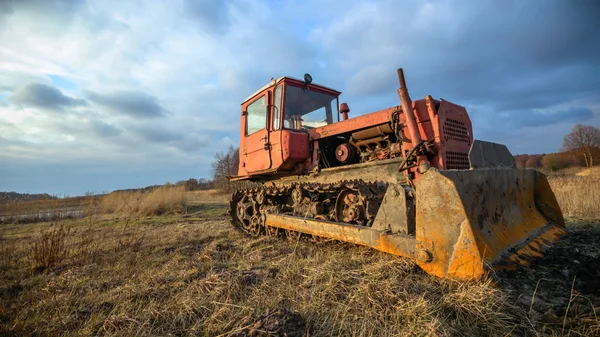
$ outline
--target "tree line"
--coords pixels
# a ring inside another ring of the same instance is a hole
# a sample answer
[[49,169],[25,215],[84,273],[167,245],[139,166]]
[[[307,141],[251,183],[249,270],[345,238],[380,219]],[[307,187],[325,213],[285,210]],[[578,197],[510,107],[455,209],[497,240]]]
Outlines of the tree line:
[[590,125],[577,124],[573,128],[571,132],[564,136],[563,140],[563,144],[560,152],[547,154],[524,154],[515,156],[516,163],[519,168],[543,168],[548,170],[555,171],[572,166],[589,167],[600,164],[596,159],[600,158],[600,129]]

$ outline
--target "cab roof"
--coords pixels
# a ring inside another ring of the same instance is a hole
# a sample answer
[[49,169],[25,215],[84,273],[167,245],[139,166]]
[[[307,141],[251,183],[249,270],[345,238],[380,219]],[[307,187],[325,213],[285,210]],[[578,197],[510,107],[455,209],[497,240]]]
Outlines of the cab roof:
[[[258,90],[245,99],[241,104],[243,104],[250,100],[257,95],[266,89],[275,86],[285,80],[292,83],[299,84],[304,83],[304,81],[293,77],[286,76],[276,79],[272,79],[271,82],[262,87]],[[329,92],[333,94],[338,95],[342,93],[332,88],[330,88],[322,85],[316,84],[311,83],[310,86],[319,88]]]

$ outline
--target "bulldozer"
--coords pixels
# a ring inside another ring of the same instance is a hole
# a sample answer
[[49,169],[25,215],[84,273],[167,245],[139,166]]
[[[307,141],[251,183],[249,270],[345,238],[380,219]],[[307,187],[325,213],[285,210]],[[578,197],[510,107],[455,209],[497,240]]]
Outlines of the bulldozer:
[[397,69],[400,105],[350,118],[350,109],[347,103],[339,103],[340,91],[313,83],[309,73],[302,79],[283,77],[274,79],[241,103],[240,141],[238,174],[229,180],[253,182],[231,194],[230,210],[233,226],[252,237],[264,235],[295,240],[306,239],[319,242],[335,240],[370,247],[380,251],[412,259],[428,274],[443,278],[462,280],[477,280],[496,270],[504,270],[531,263],[533,259],[543,256],[544,250],[566,234],[564,218],[545,175],[537,170],[518,168],[507,146],[474,139],[471,121],[465,107],[428,95],[414,102],[410,98],[402,69]]

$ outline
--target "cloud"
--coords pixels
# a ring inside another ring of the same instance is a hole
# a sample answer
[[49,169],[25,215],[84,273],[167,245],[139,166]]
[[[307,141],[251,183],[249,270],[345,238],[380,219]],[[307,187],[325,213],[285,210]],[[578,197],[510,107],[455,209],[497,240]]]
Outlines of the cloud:
[[91,128],[95,135],[99,137],[115,137],[121,135],[123,132],[123,130],[116,126],[107,123],[100,120],[93,120],[90,124]]
[[540,127],[560,123],[582,123],[590,120],[595,116],[591,109],[584,107],[573,107],[568,109],[548,112],[524,111],[513,111],[510,115],[504,118],[511,124],[517,128],[526,127]]
[[[1,125],[3,142],[0,161],[25,172],[16,180],[10,174],[0,175],[0,187],[18,180],[24,188],[43,181],[26,180],[51,162],[62,167],[77,167],[82,180],[96,168],[106,169],[103,184],[118,187],[130,184],[131,170],[139,170],[139,177],[154,171],[152,184],[182,179],[191,174],[208,177],[213,154],[239,142],[240,102],[274,77],[312,75],[316,82],[343,91],[341,100],[350,103],[352,117],[398,104],[396,68],[404,68],[411,97],[416,100],[428,94],[468,107],[477,138],[501,142],[520,153],[557,151],[563,136],[577,122],[600,125],[600,98],[596,92],[600,82],[600,44],[594,40],[600,33],[598,17],[600,2],[584,0],[577,6],[561,1],[518,1],[472,2],[464,0],[346,1],[341,8],[336,0],[274,1],[267,0],[203,1],[126,1],[4,1],[0,0],[0,100],[9,103],[0,107],[0,117],[13,126]],[[71,175],[68,169],[52,172],[56,185],[41,190],[61,193],[60,186],[67,186]],[[41,99],[26,87],[31,84],[44,84],[51,99]],[[41,105],[47,110],[60,110],[64,114],[41,114],[30,108]]]
[[134,131],[145,141],[156,143],[164,143],[168,142],[177,141],[183,139],[183,135],[178,132],[157,126],[152,127],[141,127]]
[[185,0],[184,5],[185,11],[191,20],[197,24],[201,30],[222,34],[227,32],[230,23],[229,8],[232,2],[227,1],[193,0]]
[[17,90],[14,94],[10,96],[10,100],[15,103],[22,105],[54,110],[58,110],[63,108],[72,107],[83,106],[87,105],[86,101],[82,99],[76,99],[65,95],[57,88],[41,83],[31,83]]
[[133,135],[141,141],[153,144],[168,146],[184,153],[196,153],[207,148],[211,143],[211,138],[206,133],[196,132],[187,132],[185,133],[172,128],[154,124],[146,124],[144,125],[139,125],[131,126],[131,131]]
[[86,91],[86,98],[104,108],[112,113],[117,114],[126,115],[138,118],[154,118],[164,116],[165,110],[159,103],[157,97],[145,93],[140,91],[121,91],[105,94],[98,93],[91,91]]
[[0,25],[2,24],[2,20],[3,13],[6,18],[4,20],[15,14],[23,14],[30,18],[35,19],[27,22],[32,26],[38,29],[55,29],[57,21],[63,24],[70,22],[78,11],[85,7],[86,1],[78,0],[54,0],[50,1],[44,0],[5,0],[0,3]]

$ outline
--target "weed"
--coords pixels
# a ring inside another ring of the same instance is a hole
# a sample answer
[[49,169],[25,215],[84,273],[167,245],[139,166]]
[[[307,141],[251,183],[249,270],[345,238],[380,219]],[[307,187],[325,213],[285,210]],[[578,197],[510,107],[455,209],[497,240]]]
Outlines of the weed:
[[66,228],[62,226],[57,226],[53,225],[49,230],[41,233],[40,236],[31,243],[29,258],[32,264],[32,268],[39,271],[48,269],[62,262],[68,256],[68,250],[66,244],[66,238],[70,233],[70,228]]

